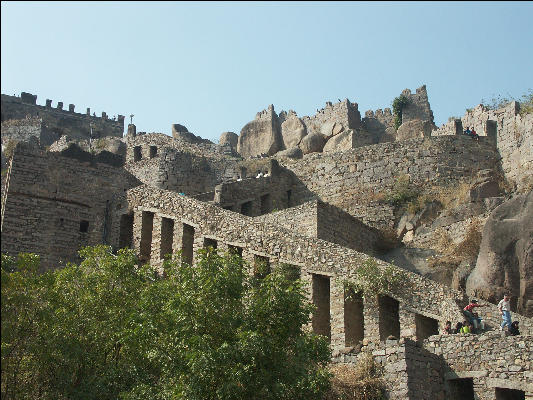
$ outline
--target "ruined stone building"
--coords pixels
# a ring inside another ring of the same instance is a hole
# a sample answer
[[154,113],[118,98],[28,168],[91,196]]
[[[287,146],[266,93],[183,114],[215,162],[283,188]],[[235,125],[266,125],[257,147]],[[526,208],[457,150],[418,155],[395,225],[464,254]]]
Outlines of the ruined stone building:
[[[362,351],[370,351],[383,368],[391,399],[533,399],[533,131],[533,115],[521,113],[516,101],[496,111],[480,106],[439,128],[435,127],[425,85],[413,92],[403,91],[409,101],[402,114],[402,124],[396,131],[391,109],[367,111],[362,118],[357,104],[347,100],[327,105],[313,116],[298,117],[294,111],[276,113],[272,105],[244,126],[240,134],[224,132],[218,146],[191,133],[182,125],[172,124],[171,134],[138,132],[131,123],[123,139],[123,116],[117,121],[74,113],[74,105],[68,110],[36,105],[36,97],[25,93],[20,98],[2,95],[2,150],[12,147],[2,166],[2,253],[34,252],[41,256],[43,268],[57,268],[69,261],[76,261],[78,247],[106,243],[115,249],[133,247],[141,261],[159,264],[165,255],[181,250],[183,258],[194,266],[197,250],[206,247],[237,251],[252,267],[261,263],[273,271],[282,262],[298,269],[316,309],[310,329],[329,338],[334,362],[355,363]],[[373,257],[380,268],[388,266],[407,275],[408,281],[402,288],[368,297],[346,291],[344,282],[353,278],[360,264]],[[482,312],[488,330],[482,334],[440,335],[444,321],[463,321],[462,309],[471,295],[491,302]],[[498,330],[501,318],[495,305],[506,290],[513,295],[513,319],[519,320],[522,336],[507,336]],[[477,140],[462,134],[464,126],[474,126],[481,137]],[[86,144],[95,138],[102,139],[98,146]]]

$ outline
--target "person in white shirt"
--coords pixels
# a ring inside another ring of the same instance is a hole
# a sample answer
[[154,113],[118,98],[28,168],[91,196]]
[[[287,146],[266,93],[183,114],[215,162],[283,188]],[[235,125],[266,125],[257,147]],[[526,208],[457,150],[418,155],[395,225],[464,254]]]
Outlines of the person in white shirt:
[[511,326],[511,322],[512,324],[510,309],[510,296],[507,294],[505,294],[503,299],[498,303],[498,308],[501,313],[503,320],[500,327],[500,331],[504,331],[503,330],[506,324],[510,330]]

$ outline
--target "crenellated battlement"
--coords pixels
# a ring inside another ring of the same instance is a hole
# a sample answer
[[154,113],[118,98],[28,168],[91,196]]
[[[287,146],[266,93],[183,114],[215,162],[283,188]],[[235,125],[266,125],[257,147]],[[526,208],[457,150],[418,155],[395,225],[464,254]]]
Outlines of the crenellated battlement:
[[20,96],[1,95],[1,121],[16,120],[24,120],[27,116],[32,117],[38,117],[42,120],[43,128],[52,133],[58,138],[64,135],[68,135],[75,138],[86,139],[91,137],[98,138],[108,136],[122,137],[124,130],[124,123],[125,117],[120,114],[109,119],[107,112],[103,112],[98,116],[88,108],[85,113],[79,113],[75,112],[75,104],[68,104],[68,109],[64,109],[64,103],[59,100],[54,108],[52,99],[46,99],[45,105],[41,105],[37,104],[37,96],[23,91]]

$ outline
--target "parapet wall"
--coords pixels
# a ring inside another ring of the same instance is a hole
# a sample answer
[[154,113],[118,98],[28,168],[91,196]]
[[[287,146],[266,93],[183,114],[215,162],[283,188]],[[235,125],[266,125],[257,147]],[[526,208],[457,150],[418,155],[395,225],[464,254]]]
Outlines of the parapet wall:
[[141,183],[122,169],[95,162],[96,157],[86,153],[84,158],[64,157],[56,153],[47,153],[20,142],[15,149],[8,173],[6,190],[3,194],[2,215],[2,251],[14,255],[20,252],[32,252],[41,256],[41,265],[43,269],[55,268],[64,262],[76,260],[79,247],[104,243],[107,239],[106,214],[111,213],[108,204],[115,192],[119,193]]
[[342,124],[345,130],[350,129],[356,129],[360,127],[361,123],[361,118],[357,103],[352,103],[347,99],[334,104],[327,102],[325,107],[317,111],[316,115],[310,116],[305,116],[301,119],[306,126],[308,133],[319,132],[322,125],[326,122],[337,122]]
[[502,168],[506,178],[513,182],[520,188],[533,185],[533,113],[519,115],[520,105],[514,101],[497,110],[491,110],[481,105],[467,111],[461,119],[448,122],[438,129],[432,132],[432,136],[462,134],[462,130],[468,127],[475,129],[478,135],[483,136],[495,137],[496,146],[501,156]]
[[462,181],[468,181],[475,177],[478,171],[486,169],[496,172],[498,168],[499,155],[491,145],[483,141],[474,141],[467,137],[455,136],[448,136],[423,139],[417,139],[373,145],[336,153],[315,153],[304,156],[301,160],[281,159],[282,165],[294,173],[298,183],[293,190],[294,204],[299,204],[317,197],[322,200],[340,208],[371,226],[382,227],[392,227],[394,223],[393,207],[382,201],[400,175],[408,175],[412,183],[426,188],[431,185],[455,185]]
[[90,114],[90,109],[84,114],[74,112],[74,105],[70,103],[68,111],[63,109],[63,103],[59,102],[56,108],[51,107],[52,100],[46,100],[46,106],[36,105],[36,96],[23,92],[20,97],[1,94],[1,121],[16,120],[21,120],[26,118],[26,116],[39,117],[42,121],[43,127],[57,136],[57,137],[65,135],[79,139],[87,139],[91,137],[91,127],[92,129],[92,138],[98,138],[108,136],[122,137],[124,132],[124,116],[118,115],[116,119],[109,119],[106,113],[102,111],[102,117],[97,117]]

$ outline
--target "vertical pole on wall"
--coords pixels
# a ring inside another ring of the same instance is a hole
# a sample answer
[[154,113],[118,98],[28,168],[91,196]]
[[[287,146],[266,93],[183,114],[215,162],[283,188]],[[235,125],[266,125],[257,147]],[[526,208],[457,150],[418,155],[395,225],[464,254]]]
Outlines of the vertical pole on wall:
[[89,151],[92,152],[92,139],[93,135],[92,126],[92,122],[90,122],[90,134],[89,147]]

